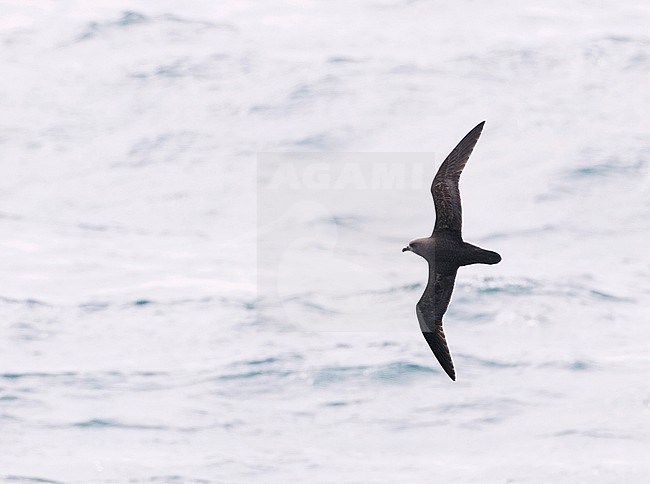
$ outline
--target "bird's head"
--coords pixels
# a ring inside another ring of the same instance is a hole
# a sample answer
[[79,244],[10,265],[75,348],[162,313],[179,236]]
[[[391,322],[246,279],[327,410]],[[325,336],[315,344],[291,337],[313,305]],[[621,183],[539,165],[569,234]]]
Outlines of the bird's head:
[[416,239],[410,242],[407,247],[403,247],[402,252],[410,251],[423,257],[427,246],[429,242],[429,238],[419,238],[421,239]]

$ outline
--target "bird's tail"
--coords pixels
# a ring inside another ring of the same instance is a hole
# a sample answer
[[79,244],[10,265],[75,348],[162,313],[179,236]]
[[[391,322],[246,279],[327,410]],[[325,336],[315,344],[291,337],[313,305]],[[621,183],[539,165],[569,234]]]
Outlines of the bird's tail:
[[468,243],[465,243],[465,249],[460,256],[460,266],[480,263],[481,264],[494,264],[499,263],[502,259],[500,255],[494,251],[486,250]]

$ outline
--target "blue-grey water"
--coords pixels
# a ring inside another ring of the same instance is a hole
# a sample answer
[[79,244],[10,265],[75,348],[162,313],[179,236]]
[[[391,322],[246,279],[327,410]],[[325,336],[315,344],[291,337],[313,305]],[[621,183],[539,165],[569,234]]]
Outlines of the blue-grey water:
[[[5,1],[0,4],[0,475],[3,482],[331,482],[362,483],[648,482],[650,471],[650,169],[650,11],[646,2],[471,2],[367,0],[357,1]],[[431,171],[470,128],[485,118],[487,126],[461,180],[465,239],[503,254],[502,264],[462,268],[444,324],[459,378],[454,384],[440,369],[420,333],[414,309],[427,275],[425,261],[399,251],[411,239],[430,234],[434,214],[428,190],[375,191],[349,187],[327,204],[280,222],[269,215],[275,199],[260,187],[273,153],[362,153],[367,167],[387,153],[420,163],[415,153],[431,153]],[[262,255],[272,233],[296,240],[272,263]],[[275,300],[266,294],[265,276],[274,276]]]

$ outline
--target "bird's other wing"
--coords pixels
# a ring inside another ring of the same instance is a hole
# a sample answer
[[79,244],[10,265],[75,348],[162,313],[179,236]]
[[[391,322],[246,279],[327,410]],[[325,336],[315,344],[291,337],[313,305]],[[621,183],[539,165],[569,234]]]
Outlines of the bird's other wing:
[[434,232],[438,230],[448,230],[460,236],[462,225],[462,212],[460,195],[458,183],[461,174],[475,146],[482,131],[485,121],[483,121],[470,131],[451,152],[441,165],[431,185],[431,191],[435,205],[436,217]]
[[429,274],[429,282],[421,298],[416,306],[416,312],[421,329],[426,340],[441,366],[451,379],[455,381],[455,370],[449,349],[444,335],[442,318],[448,307],[453,289],[457,270],[449,274],[438,274],[432,267]]

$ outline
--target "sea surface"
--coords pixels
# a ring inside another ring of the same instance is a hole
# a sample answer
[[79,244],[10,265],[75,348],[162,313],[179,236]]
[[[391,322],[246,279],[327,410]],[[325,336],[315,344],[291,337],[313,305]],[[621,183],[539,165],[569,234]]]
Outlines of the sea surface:
[[[1,0],[0,5],[0,482],[41,483],[290,483],[646,483],[650,475],[650,9],[647,1],[544,2],[348,0],[342,1]],[[400,249],[412,239],[430,234],[434,213],[427,185],[444,156],[482,119],[488,122],[461,179],[465,240],[502,254],[501,264],[461,268],[444,325],[458,375],[453,383],[439,367],[420,333],[414,307],[426,283],[426,262]],[[364,184],[363,177],[385,162],[425,172],[401,187]],[[267,189],[275,169],[314,166],[311,182],[299,177],[298,191]],[[340,187],[330,177],[343,158],[353,169]]]

